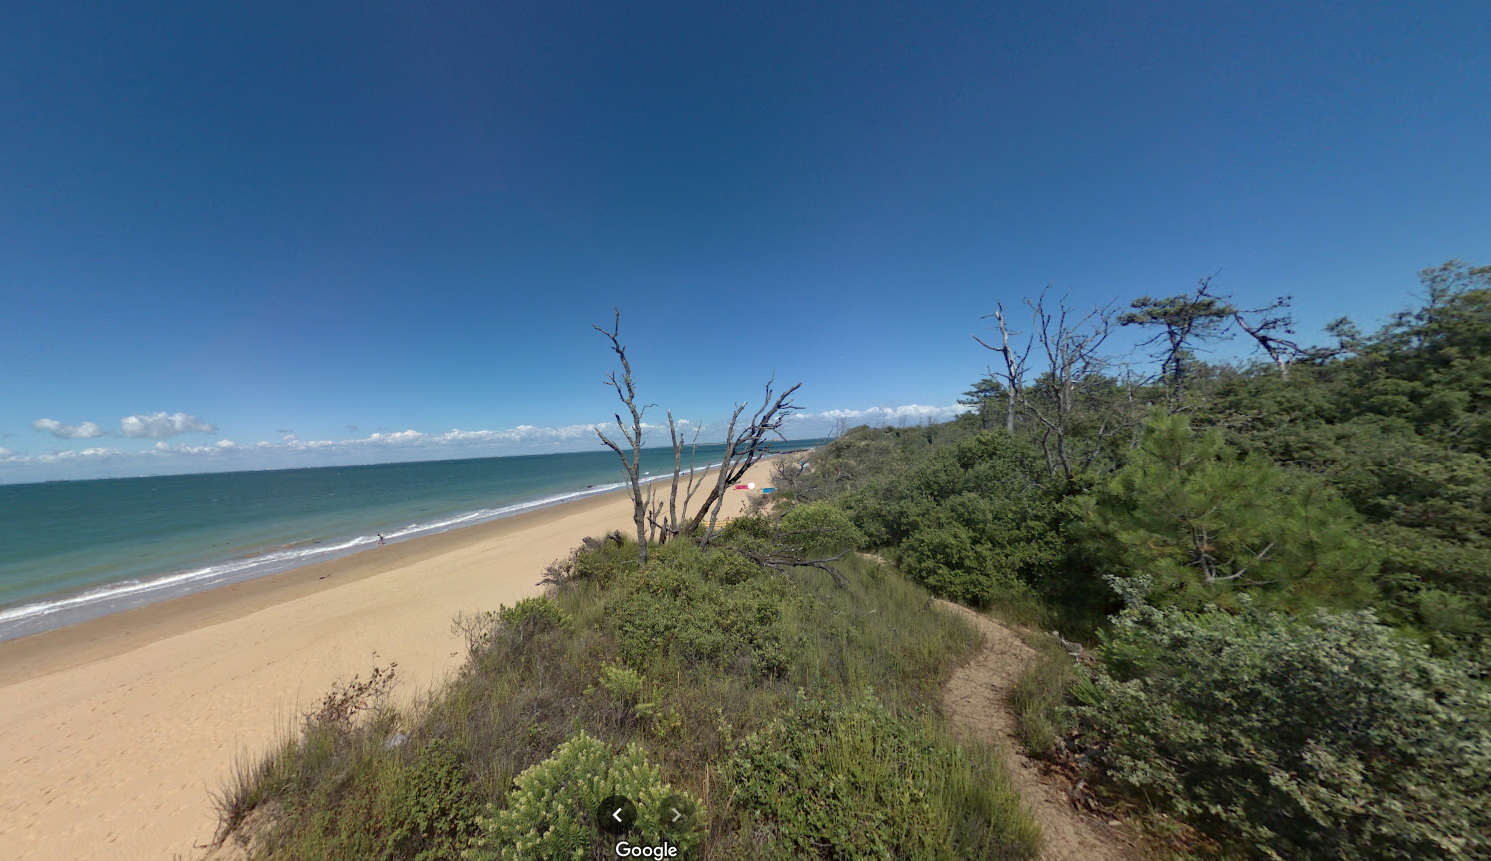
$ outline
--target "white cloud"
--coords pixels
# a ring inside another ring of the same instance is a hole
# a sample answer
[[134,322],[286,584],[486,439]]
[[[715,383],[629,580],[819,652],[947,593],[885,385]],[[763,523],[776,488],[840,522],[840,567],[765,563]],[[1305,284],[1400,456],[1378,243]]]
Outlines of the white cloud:
[[94,423],[85,421],[77,425],[67,425],[49,418],[42,418],[34,421],[31,425],[35,430],[48,433],[56,437],[64,439],[88,439],[95,438],[105,435],[103,428]]
[[489,430],[467,431],[456,429],[441,433],[427,433],[411,429],[397,432],[376,432],[362,438],[339,440],[301,440],[287,437],[282,446],[292,450],[321,451],[365,451],[371,449],[444,449],[481,448],[490,446],[549,445],[594,438],[595,425],[576,425],[554,428],[520,425],[507,430]]
[[53,463],[73,461],[87,461],[107,459],[121,456],[125,453],[117,449],[105,447],[94,447],[81,450],[73,450],[59,451],[38,456],[36,460],[43,463]]
[[[595,431],[599,428],[616,438],[614,422],[547,427],[522,424],[504,430],[380,431],[359,438],[303,440],[290,433],[287,439],[240,444],[226,438],[199,445],[166,442],[162,437],[191,432],[216,432],[216,428],[191,415],[159,413],[129,417],[120,422],[127,435],[156,439],[151,447],[132,451],[101,447],[31,456],[0,449],[0,480],[33,479],[57,476],[116,475],[225,469],[243,469],[447,459],[547,452],[600,450]],[[968,408],[956,405],[944,407],[913,405],[793,413],[783,432],[790,438],[826,436],[840,419],[854,425],[912,424],[950,419]],[[667,445],[667,424],[645,424],[649,445]],[[716,443],[723,434],[724,422],[709,421],[701,441]],[[700,423],[680,421],[687,424],[689,440]]]
[[[218,440],[215,444],[195,446],[186,444],[178,444],[174,445],[163,442],[157,442],[153,448],[148,450],[146,454],[165,455],[213,456],[237,451],[244,449],[232,440]],[[268,445],[262,442],[260,446]]]
[[163,439],[172,436],[185,433],[217,433],[217,427],[194,416],[181,412],[170,414],[162,412],[145,415],[133,415],[121,419],[121,428],[124,435],[133,438]]
[[841,419],[846,421],[852,426],[867,424],[877,426],[886,424],[917,423],[927,420],[934,422],[947,421],[962,413],[969,411],[972,407],[957,404],[943,407],[912,404],[896,407],[875,407],[861,410],[847,409],[835,409],[816,413],[808,412],[797,412],[790,415],[790,422],[806,424],[835,424]]

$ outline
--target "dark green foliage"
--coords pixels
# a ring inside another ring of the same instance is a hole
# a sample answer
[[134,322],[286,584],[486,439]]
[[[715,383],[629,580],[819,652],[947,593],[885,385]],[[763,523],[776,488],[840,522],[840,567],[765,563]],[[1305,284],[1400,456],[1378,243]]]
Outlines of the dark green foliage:
[[1056,511],[1035,452],[1029,445],[1001,431],[980,432],[933,452],[905,471],[867,481],[840,500],[872,544],[893,547],[903,570],[937,594],[974,605],[985,605],[999,595],[1015,592],[1041,580],[1060,553],[1060,543],[1052,528]]
[[867,692],[857,700],[839,705],[818,701],[805,702],[761,732],[745,740],[727,766],[740,805],[751,813],[756,832],[765,836],[767,857],[794,858],[1014,859],[1034,857],[1038,844],[1038,831],[1019,827],[1019,814],[993,791],[978,804],[968,805],[969,789],[1002,779],[1002,775],[986,766],[988,761],[939,742],[915,722],[894,717]]
[[979,380],[959,398],[958,403],[975,408],[982,430],[989,430],[1001,425],[1005,419],[1008,408],[1008,386],[988,375]]
[[402,790],[397,804],[391,807],[389,837],[395,855],[411,853],[415,861],[435,861],[456,857],[467,844],[475,829],[481,803],[466,773],[460,750],[446,740],[437,738],[424,747],[405,772]]
[[1161,611],[1138,601],[1118,617],[1101,655],[1104,666],[1076,688],[1084,731],[1116,779],[1253,857],[1263,859],[1485,858],[1491,851],[1491,695],[1460,668],[1431,657],[1424,647],[1404,641],[1368,613],[1318,613],[1305,619],[1260,611],[1244,602],[1240,613]]
[[820,501],[794,505],[782,516],[778,536],[780,540],[798,548],[805,554],[812,555],[831,553],[848,548],[863,546],[867,539],[840,506]]
[[[1138,303],[1124,322],[1153,327],[1163,348],[1162,391],[1099,380],[1069,418],[1066,451],[1094,453],[1087,468],[1054,480],[1032,448],[1043,431],[1022,413],[1013,434],[977,432],[992,410],[942,426],[895,431],[859,428],[817,453],[804,489],[843,505],[873,545],[938,594],[1045,618],[1070,636],[1108,627],[1101,617],[1122,608],[1115,591],[1148,583],[1145,600],[1120,617],[1078,713],[1062,705],[1072,683],[1059,654],[1032,666],[1012,697],[1022,735],[1038,751],[1076,727],[1110,782],[1136,801],[1178,813],[1244,856],[1294,858],[1487,857],[1487,743],[1485,685],[1491,663],[1491,270],[1451,264],[1423,273],[1428,302],[1365,338],[1344,320],[1332,325],[1335,348],[1300,348],[1284,340],[1269,363],[1246,368],[1208,367],[1191,350],[1239,311],[1206,292]],[[1113,434],[1144,401],[1164,401],[1173,416],[1153,416],[1144,432]],[[997,406],[999,392],[985,379],[967,394],[973,406]],[[1274,318],[1247,318],[1259,333]]]
[[1171,403],[1181,401],[1184,383],[1191,365],[1195,364],[1194,353],[1200,344],[1209,338],[1217,337],[1222,327],[1237,311],[1223,299],[1209,293],[1211,278],[1205,278],[1193,293],[1162,298],[1144,297],[1133,300],[1131,306],[1134,310],[1119,317],[1120,324],[1159,330],[1149,342],[1161,345],[1161,376],[1166,382]]
[[1302,465],[1322,475],[1369,523],[1364,533],[1382,548],[1383,560],[1378,582],[1386,600],[1385,615],[1420,631],[1442,653],[1456,652],[1476,660],[1485,672],[1491,672],[1491,519],[1491,267],[1474,268],[1452,263],[1421,273],[1429,300],[1417,309],[1402,313],[1375,335],[1350,339],[1350,355],[1299,368],[1286,381],[1267,373],[1252,373],[1221,387],[1215,398],[1241,444],[1278,462]]
[[1100,543],[1116,570],[1143,574],[1155,582],[1154,602],[1196,607],[1206,603],[1230,604],[1241,591],[1255,592],[1274,603],[1297,608],[1325,601],[1334,605],[1361,606],[1371,595],[1378,554],[1358,537],[1363,519],[1316,477],[1289,472],[1261,458],[1237,456],[1218,431],[1194,432],[1184,417],[1156,412],[1147,422],[1141,444],[1130,463],[1112,477],[1103,489],[1083,500],[1089,539]]

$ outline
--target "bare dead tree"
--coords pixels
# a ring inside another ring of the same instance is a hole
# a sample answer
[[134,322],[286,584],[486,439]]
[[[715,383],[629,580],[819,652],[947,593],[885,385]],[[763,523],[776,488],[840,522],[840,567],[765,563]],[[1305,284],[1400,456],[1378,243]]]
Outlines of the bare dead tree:
[[[802,408],[790,400],[801,384],[795,384],[773,399],[774,374],[766,384],[763,402],[744,429],[737,436],[736,427],[746,405],[737,403],[728,426],[722,463],[714,486],[686,530],[687,534],[698,536],[702,547],[707,545],[713,536],[726,489],[740,479],[754,464],[770,454],[773,439],[786,440],[779,429],[791,413]],[[709,520],[708,528],[702,535],[698,532],[707,513]]]
[[609,331],[597,325],[592,326],[607,337],[622,366],[623,376],[619,381],[614,371],[608,373],[604,383],[613,388],[630,415],[632,423],[630,429],[617,411],[614,418],[629,451],[625,453],[621,447],[597,427],[596,432],[601,441],[618,455],[628,476],[629,493],[634,504],[634,521],[636,525],[639,563],[645,565],[647,554],[647,528],[646,505],[642,491],[639,472],[643,430],[643,416],[648,406],[638,406],[633,376],[626,353],[626,346],[619,341],[619,308],[616,308],[613,328]]
[[[1292,296],[1282,296],[1269,305],[1253,309],[1233,309],[1232,316],[1235,323],[1258,344],[1276,365],[1282,378],[1288,378],[1289,364],[1295,358],[1305,354],[1305,349],[1296,342],[1283,336],[1294,334],[1292,315],[1286,311],[1292,301]],[[1254,315],[1266,315],[1259,318]]]
[[[1101,348],[1112,332],[1115,317],[1111,306],[1098,307],[1079,316],[1067,305],[1066,296],[1059,300],[1054,310],[1047,309],[1048,286],[1035,300],[1025,300],[1033,315],[1033,338],[1047,362],[1047,370],[1027,388],[1021,400],[1025,411],[1039,426],[1039,441],[1050,471],[1071,479],[1079,469],[1086,468],[1096,455],[1096,448],[1080,458],[1070,449],[1069,436],[1075,418],[1084,403],[1088,388],[1101,379],[1112,361],[1101,354]],[[1101,439],[1120,429],[1105,424],[1096,429],[1096,436]]]
[[[662,517],[662,501],[653,502],[654,492],[649,487],[648,519],[656,541],[662,544],[678,536],[683,530],[683,521],[679,516],[678,497],[680,481],[684,484],[685,495],[682,507],[686,515],[693,497],[703,486],[704,474],[695,470],[695,460],[703,425],[697,422],[693,423],[695,427],[694,439],[690,443],[680,434],[674,417],[670,410],[668,415],[670,439],[674,456],[674,464],[666,517]],[[682,455],[685,447],[689,448],[690,455],[687,473],[683,469]]]
[[1012,332],[1006,322],[1001,302],[993,314],[985,315],[982,319],[995,318],[1000,332],[1000,346],[993,346],[976,336],[972,336],[978,343],[988,349],[1001,354],[1005,364],[1005,371],[999,374],[1006,386],[1006,417],[1005,426],[1008,433],[1014,434],[1017,405],[1023,385],[1026,364],[1032,345],[1031,340],[1027,339],[1024,351],[1018,354],[1010,345],[1010,336],[1022,334],[1021,332]]
[[[727,488],[741,478],[753,465],[770,455],[773,439],[785,439],[780,430],[789,414],[802,408],[790,400],[802,384],[796,384],[777,396],[773,391],[774,376],[766,382],[764,401],[744,427],[736,431],[747,404],[737,404],[729,422],[722,461],[708,496],[691,516],[689,511],[693,498],[706,485],[704,474],[694,468],[701,425],[697,424],[686,478],[681,464],[685,444],[671,410],[667,415],[675,460],[666,513],[652,483],[644,494],[640,472],[645,410],[652,405],[639,405],[633,376],[624,344],[619,341],[619,312],[617,308],[611,329],[592,326],[608,338],[623,370],[620,379],[613,370],[603,382],[615,389],[631,420],[629,425],[620,412],[613,415],[625,448],[599,428],[595,429],[602,443],[618,454],[627,475],[627,488],[634,507],[639,564],[646,565],[649,540],[660,545],[681,535],[696,536],[705,547],[713,536]],[[679,483],[684,483],[684,497],[681,509],[678,504]],[[700,528],[708,516],[708,528],[700,535]]]
[[840,561],[849,551],[842,552],[834,556],[817,559],[807,559],[790,552],[767,551],[759,552],[741,548],[732,548],[736,552],[761,566],[783,573],[789,568],[814,568],[829,573],[840,588],[849,589],[849,582],[842,572],[831,564]]

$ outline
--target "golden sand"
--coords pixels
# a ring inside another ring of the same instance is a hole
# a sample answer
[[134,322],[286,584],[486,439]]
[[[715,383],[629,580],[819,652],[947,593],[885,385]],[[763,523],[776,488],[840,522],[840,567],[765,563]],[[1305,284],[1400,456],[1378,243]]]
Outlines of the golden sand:
[[[581,538],[618,529],[632,535],[630,499],[618,492],[362,552],[358,554],[0,644],[0,855],[17,861],[193,858],[213,835],[215,820],[209,793],[222,787],[236,758],[252,762],[335,682],[397,661],[401,696],[428,689],[459,666],[465,646],[449,624],[457,612],[491,609],[543,592],[538,582],[546,564],[565,555]],[[733,516],[755,492],[729,491],[723,513]],[[766,484],[770,465],[758,464],[745,480]]]

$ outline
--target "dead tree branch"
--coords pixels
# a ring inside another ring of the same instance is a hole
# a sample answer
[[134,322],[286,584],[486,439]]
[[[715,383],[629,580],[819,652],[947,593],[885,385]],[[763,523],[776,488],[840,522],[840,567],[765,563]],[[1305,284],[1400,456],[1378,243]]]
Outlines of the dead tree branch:
[[643,416],[648,406],[638,406],[632,372],[626,353],[626,346],[619,341],[619,308],[616,308],[613,328],[609,331],[597,325],[592,326],[607,337],[622,366],[623,374],[619,381],[614,371],[606,375],[605,384],[615,389],[619,398],[631,416],[631,427],[627,426],[619,412],[614,415],[615,421],[629,452],[624,452],[622,448],[597,427],[596,432],[601,441],[618,455],[627,474],[629,493],[634,505],[634,521],[636,525],[639,563],[645,565],[647,553],[647,527],[646,504],[642,491],[639,472],[643,430]]
[[1005,364],[1005,371],[1000,374],[1006,386],[1006,419],[1005,426],[1008,433],[1014,434],[1017,406],[1023,386],[1026,361],[1032,348],[1032,339],[1027,339],[1024,351],[1018,355],[1010,345],[1011,336],[1023,333],[1010,331],[1005,318],[1002,303],[999,303],[995,312],[980,319],[996,318],[1001,337],[1000,346],[992,346],[977,336],[972,336],[979,344],[990,350],[1001,354]]

